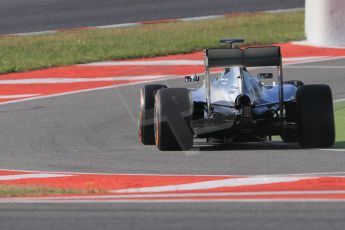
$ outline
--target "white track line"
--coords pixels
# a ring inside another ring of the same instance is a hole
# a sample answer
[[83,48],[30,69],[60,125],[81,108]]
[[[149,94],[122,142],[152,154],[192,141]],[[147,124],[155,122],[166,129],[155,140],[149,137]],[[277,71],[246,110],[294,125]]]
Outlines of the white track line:
[[251,178],[234,178],[219,180],[208,180],[210,181],[192,183],[175,185],[159,186],[145,187],[141,188],[123,189],[116,190],[110,191],[116,193],[134,193],[157,192],[170,192],[192,190],[201,190],[218,188],[225,187],[233,187],[249,185],[257,185],[277,183],[286,182],[291,182],[298,181],[306,179],[310,179],[307,177],[303,178],[299,177],[253,177]]
[[154,82],[160,81],[171,80],[181,78],[181,76],[177,76],[175,77],[170,77],[167,79],[163,79],[145,80],[138,82],[122,84],[118,84],[109,86],[93,88],[89,89],[80,90],[72,91],[61,93],[48,95],[42,96],[33,97],[22,99],[12,101],[0,102],[0,105],[4,105],[17,103],[35,100],[42,99],[50,98],[59,96],[63,96],[80,93],[91,92],[101,90],[111,89],[128,86],[144,84]]
[[345,66],[293,66],[289,65],[291,66],[287,66],[284,68],[297,69],[345,69]]
[[[344,194],[345,196],[345,190],[322,190],[316,191],[311,190],[307,191],[281,191],[247,192],[222,192],[216,193],[218,192],[204,193],[180,193],[158,194],[141,194],[119,195],[109,195],[109,198],[119,199],[126,198],[163,198],[174,197],[178,198],[191,197],[213,197],[230,196],[228,197],[237,196],[264,196],[273,195],[271,196],[278,195],[314,195],[337,194]],[[81,195],[80,198],[84,198]],[[102,198],[107,198],[106,196]],[[92,198],[91,195],[90,198]]]
[[230,197],[247,196],[267,196],[290,195],[324,195],[337,194],[337,195],[341,194],[345,195],[345,190],[321,190],[317,191],[310,190],[306,191],[267,191],[261,192],[222,192],[216,193],[218,192],[204,193],[183,193],[153,194],[135,194],[123,195],[125,194],[117,195],[104,195],[82,196],[70,196],[66,197],[66,196],[53,197],[47,198],[52,200],[61,199],[65,200],[76,199],[122,199],[151,198],[174,198],[203,197],[221,197],[226,196]]
[[344,49],[344,46],[330,46],[332,45],[328,46],[316,45],[311,43],[306,40],[301,40],[303,41],[295,41],[291,43],[293,44],[305,46],[309,46],[319,48],[327,48],[340,49]]
[[284,67],[287,66],[303,64],[310,63],[314,63],[318,62],[329,61],[341,59],[345,59],[345,56],[337,56],[335,57],[327,57],[319,59],[304,60],[304,61],[289,62],[283,63]]
[[39,35],[52,34],[60,32],[56,30],[52,30],[50,31],[40,31],[36,32],[22,33],[11,34],[7,36],[28,36]]
[[337,149],[332,148],[328,149],[318,149],[324,151],[328,151],[341,152],[345,152],[345,149]]
[[24,174],[12,175],[8,175],[0,176],[0,181],[5,180],[11,180],[28,179],[45,178],[62,177],[66,177],[71,176],[73,175],[65,174],[55,174],[39,173],[35,173],[33,174]]
[[284,58],[283,56],[283,63],[284,61],[287,62],[297,62],[310,61],[321,60],[329,58],[332,58],[332,56],[305,56],[303,57],[294,57]]
[[14,95],[0,95],[0,99],[12,99],[12,98],[14,99],[19,98],[32,97],[40,95],[41,94],[18,94]]
[[342,102],[345,101],[345,98],[341,98],[341,99],[334,100],[334,103]]
[[[81,64],[77,66],[165,66],[186,65],[204,65],[204,61],[200,60],[149,60],[147,61],[119,61],[97,62],[85,64]],[[328,60],[334,57],[326,56],[307,56],[305,57],[301,57],[283,58],[283,62],[291,64],[298,63],[304,63],[308,61],[315,61]]]
[[283,63],[284,65],[284,69],[285,67],[286,66],[296,65],[300,64],[313,63],[318,62],[329,61],[343,59],[345,58],[345,56],[337,56],[335,57],[327,57],[319,59],[314,59],[302,61],[291,62]]
[[123,23],[121,24],[105,25],[101,26],[97,26],[96,29],[110,29],[121,28],[132,27],[136,27],[142,25],[139,23]]
[[102,62],[98,62],[85,64],[77,65],[80,66],[167,66],[186,65],[194,65],[192,66],[199,65],[204,65],[204,61],[200,60],[153,60],[151,61],[116,61]]
[[263,12],[267,13],[271,13],[273,14],[280,13],[294,12],[299,11],[304,11],[305,8],[293,8],[289,9],[285,9],[269,10]]
[[207,20],[214,19],[225,18],[225,15],[211,15],[209,16],[194,17],[186,18],[179,19],[179,21],[187,22],[194,21]]
[[146,75],[142,76],[122,76],[110,77],[88,78],[47,78],[25,79],[4,80],[0,80],[0,85],[13,84],[46,84],[67,83],[71,83],[90,82],[105,82],[121,80],[144,80],[142,81],[149,80],[161,80],[165,78],[171,77],[174,75],[150,75],[144,76]]
[[202,176],[213,177],[211,176],[218,177],[290,177],[288,176],[297,177],[318,177],[326,175],[331,176],[344,175],[345,177],[345,171],[343,172],[316,172],[306,173],[284,174],[274,174],[252,175],[228,175],[222,174],[224,175],[214,174],[160,174],[140,174],[118,173],[105,173],[97,172],[99,173],[91,172],[70,172],[42,171],[25,170],[5,169],[0,169],[0,171],[24,172],[37,173],[46,173],[51,174],[49,173],[60,174],[82,175],[90,174],[91,175],[112,175],[133,176],[165,176],[169,177],[174,176],[179,177],[179,176],[183,177],[188,176],[194,177],[192,176],[197,176],[204,177]]

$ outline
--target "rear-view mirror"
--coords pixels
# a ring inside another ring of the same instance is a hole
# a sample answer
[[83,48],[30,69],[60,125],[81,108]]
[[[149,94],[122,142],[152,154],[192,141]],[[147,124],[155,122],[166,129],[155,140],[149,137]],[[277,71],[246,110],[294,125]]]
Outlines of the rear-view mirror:
[[195,82],[200,80],[199,76],[196,74],[192,76],[185,76],[185,81],[188,82]]

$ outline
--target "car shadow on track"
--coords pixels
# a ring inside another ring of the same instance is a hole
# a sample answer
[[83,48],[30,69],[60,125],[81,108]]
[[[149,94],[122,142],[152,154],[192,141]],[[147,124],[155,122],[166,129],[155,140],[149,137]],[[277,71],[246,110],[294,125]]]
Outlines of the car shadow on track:
[[196,149],[200,151],[219,151],[240,150],[291,150],[295,149],[298,150],[303,149],[296,143],[285,143],[281,141],[274,141],[270,142],[250,143],[241,143],[221,144],[217,144],[213,145],[201,143],[196,143],[195,148]]

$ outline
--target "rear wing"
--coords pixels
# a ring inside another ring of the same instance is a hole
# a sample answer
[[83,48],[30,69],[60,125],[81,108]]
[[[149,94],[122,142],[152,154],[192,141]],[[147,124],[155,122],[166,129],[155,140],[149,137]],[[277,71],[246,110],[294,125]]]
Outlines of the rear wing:
[[204,55],[205,53],[205,66],[208,70],[209,68],[222,67],[241,66],[248,67],[271,66],[281,66],[281,56],[280,47],[276,46],[271,46],[269,47],[252,47],[244,49],[234,48],[224,48],[206,49]]
[[[274,66],[278,67],[278,75],[279,93],[280,115],[283,122],[283,99],[283,80],[282,59],[280,49],[281,48],[277,46],[261,47],[250,47],[245,49],[233,48],[233,45],[232,48],[221,48],[207,49],[204,51],[206,75],[205,79],[206,91],[206,97],[207,105],[208,117],[211,117],[212,106],[211,105],[211,89],[209,77],[211,68],[222,67],[230,67],[234,66],[245,67],[257,67]],[[230,40],[229,42],[234,42],[234,40]],[[240,75],[243,75],[242,71]]]

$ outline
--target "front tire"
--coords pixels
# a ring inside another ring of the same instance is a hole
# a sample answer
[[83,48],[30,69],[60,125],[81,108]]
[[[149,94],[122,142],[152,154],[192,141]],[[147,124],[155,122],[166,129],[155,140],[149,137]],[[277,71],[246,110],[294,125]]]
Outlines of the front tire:
[[168,89],[163,89],[158,91],[155,97],[155,112],[154,116],[156,145],[159,149],[164,151],[181,150],[187,150],[193,148],[193,135],[191,127],[191,123],[193,111],[191,92],[187,89],[183,88],[170,88]]
[[140,102],[138,118],[138,129],[139,141],[145,145],[154,145],[155,143],[154,130],[154,97],[157,91],[164,88],[168,88],[164,85],[161,85],[158,84],[154,85],[146,85],[140,89]]
[[326,85],[305,85],[300,87],[299,87],[296,93],[297,117],[298,141],[301,147],[306,148],[325,148],[329,147],[333,145],[335,141],[335,132],[334,119],[333,106],[332,93],[330,87]]

